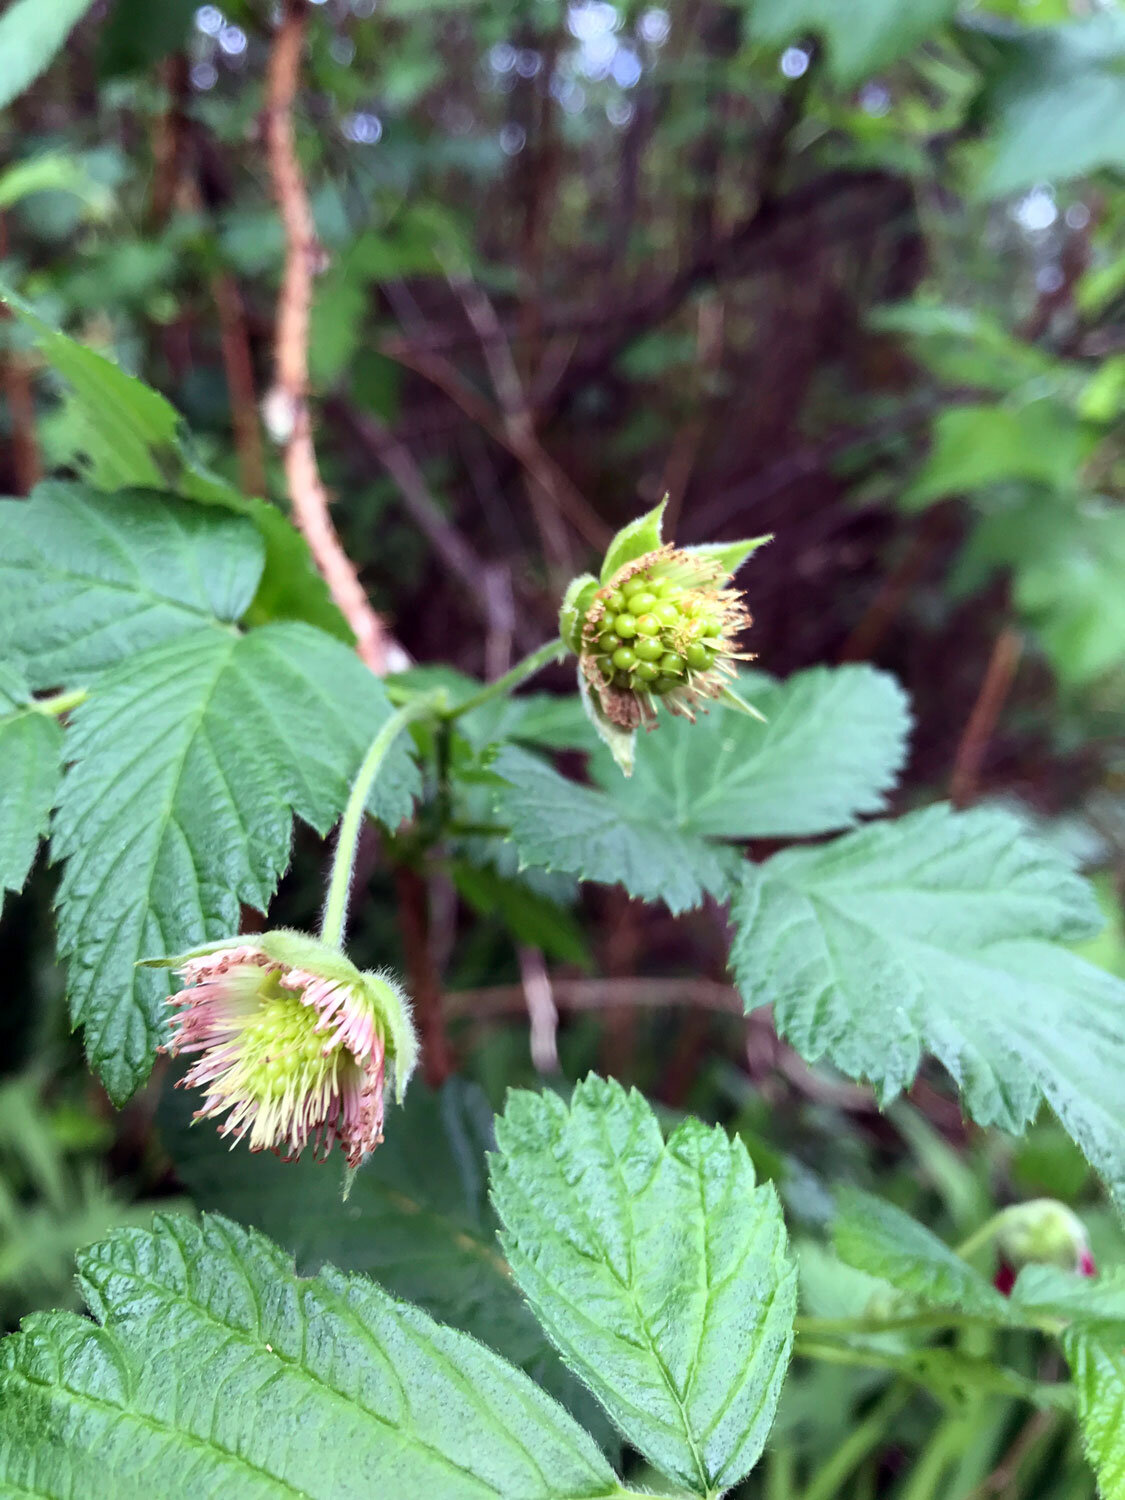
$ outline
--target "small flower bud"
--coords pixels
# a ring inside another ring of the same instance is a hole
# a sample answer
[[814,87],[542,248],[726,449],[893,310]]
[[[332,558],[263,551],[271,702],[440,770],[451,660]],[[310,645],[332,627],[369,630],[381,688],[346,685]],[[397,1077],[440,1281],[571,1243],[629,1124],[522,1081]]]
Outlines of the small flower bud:
[[737,661],[752,659],[739,650],[739,636],[751,623],[741,592],[728,586],[735,570],[768,536],[746,542],[679,548],[661,541],[662,504],[618,533],[611,542],[599,578],[584,574],[568,587],[559,618],[563,640],[579,657],[579,678],[588,714],[627,775],[632,767],[632,735],[638,727],[654,728],[658,706],[692,719],[703,700],[724,700],[732,706],[754,713],[732,690]]
[[1083,1223],[1068,1207],[1054,1200],[1039,1199],[1015,1205],[1001,1212],[996,1218],[995,1243],[1000,1258],[994,1285],[1005,1295],[1010,1294],[1019,1270],[1027,1264],[1052,1265],[1089,1278],[1097,1273]]
[[248,1135],[251,1151],[270,1149],[290,1161],[311,1144],[320,1159],[339,1141],[350,1167],[357,1167],[383,1138],[384,1092],[388,1068],[399,1101],[415,1063],[417,1050],[406,997],[387,975],[358,971],[337,949],[301,934],[282,930],[228,939],[161,963],[178,969],[186,985],[167,1001],[174,1010],[166,1052],[195,1056],[182,1084],[207,1089],[196,1119],[225,1117],[219,1133],[239,1141]]

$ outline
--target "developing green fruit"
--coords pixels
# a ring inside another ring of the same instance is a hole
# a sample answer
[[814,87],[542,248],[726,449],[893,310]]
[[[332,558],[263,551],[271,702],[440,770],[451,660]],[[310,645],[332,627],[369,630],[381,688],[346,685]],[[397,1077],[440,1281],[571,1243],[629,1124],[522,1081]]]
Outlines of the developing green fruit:
[[726,571],[708,556],[662,547],[625,564],[607,584],[594,591],[580,628],[582,670],[610,721],[627,729],[654,720],[655,700],[662,700],[671,711],[692,717],[698,700],[722,696],[735,672],[738,632],[750,622],[738,591],[725,587]]
[[721,700],[737,710],[761,717],[732,690],[738,661],[748,659],[739,649],[739,635],[751,622],[740,592],[730,585],[734,573],[765,538],[680,548],[662,541],[664,503],[624,526],[611,540],[598,575],[584,574],[569,584],[560,607],[560,632],[565,643],[579,657],[579,682],[587,715],[625,774],[632,770],[634,730],[655,725],[659,706],[694,720],[697,708],[708,700]]

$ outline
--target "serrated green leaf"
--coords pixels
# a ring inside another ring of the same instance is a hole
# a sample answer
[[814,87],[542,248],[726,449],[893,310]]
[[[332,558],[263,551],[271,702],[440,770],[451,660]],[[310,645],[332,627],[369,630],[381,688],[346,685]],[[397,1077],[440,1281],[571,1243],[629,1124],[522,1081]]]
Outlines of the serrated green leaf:
[[600,572],[600,582],[604,585],[624,565],[659,548],[662,544],[662,519],[667,503],[666,498],[649,512],[634,520],[618,531],[609,543]]
[[21,655],[35,688],[84,683],[93,674],[159,642],[196,629],[213,619],[236,622],[251,604],[263,567],[263,547],[259,534],[248,519],[154,493],[101,494],[81,484],[46,482],[38,487],[29,501],[0,501],[0,653]]
[[1017,1133],[1031,1122],[1044,1096],[1120,1201],[1125,1199],[1125,985],[1059,946],[1095,932],[1103,921],[1090,888],[1057,852],[1027,835],[1015,817],[990,808],[959,814],[939,805],[891,822],[878,823],[819,848],[788,850],[749,870],[731,911],[738,931],[730,960],[748,1009],[771,1003],[779,1029],[809,1061],[826,1055],[849,1076],[869,1079],[883,1102],[912,1081],[924,1050],[934,1053],[956,1079],[972,1117]]
[[717,707],[694,723],[668,716],[654,733],[639,738],[632,779],[624,783],[602,754],[593,760],[594,776],[619,806],[659,827],[693,835],[737,839],[808,836],[851,826],[861,815],[880,812],[903,764],[910,718],[906,697],[893,677],[866,666],[818,667],[779,682],[757,673],[742,673],[738,689],[762,708],[765,723]]
[[837,1253],[847,1265],[886,1282],[913,1299],[926,1305],[956,1310],[1001,1324],[1008,1321],[1008,1303],[992,1285],[973,1267],[933,1233],[894,1205],[853,1188],[840,1194],[839,1211],[834,1224],[834,1242]]
[[826,38],[829,70],[836,82],[850,87],[909,53],[953,17],[957,0],[911,0],[907,5],[898,0],[752,0],[749,18],[751,34],[755,39],[778,44],[803,37],[812,31]]
[[62,47],[72,29],[91,6],[94,0],[55,0],[50,4],[43,4],[41,0],[13,0],[0,19],[0,108],[4,108],[26,88],[48,67]]
[[492,1111],[479,1087],[453,1079],[435,1094],[419,1082],[413,1083],[385,1141],[355,1176],[346,1206],[340,1203],[340,1171],[309,1156],[285,1164],[269,1153],[232,1152],[210,1122],[190,1123],[197,1100],[180,1089],[164,1088],[157,1120],[178,1176],[199,1208],[225,1213],[265,1233],[295,1255],[298,1273],[311,1276],[327,1263],[374,1278],[391,1293],[418,1304],[440,1322],[468,1332],[529,1373],[605,1444],[615,1445],[611,1427],[585,1386],[566,1370],[515,1286],[496,1241],[497,1222],[488,1199],[486,1152],[494,1146]]
[[313,1280],[298,1280],[288,1257],[264,1237],[216,1216],[199,1223],[162,1215],[151,1233],[123,1229],[80,1255],[81,1286],[96,1323],[63,1312],[30,1318],[0,1349],[0,1485],[49,1497],[111,1494],[118,1500],[228,1493],[242,1500],[341,1500],[376,1495],[557,1500],[622,1494],[613,1472],[587,1435],[524,1375],[464,1334],[443,1328],[362,1278],[327,1269]]
[[726,851],[662,825],[658,819],[618,803],[602,792],[567,779],[538,757],[508,746],[498,756],[493,769],[506,783],[495,794],[495,815],[507,828],[522,865],[540,866],[608,884],[619,883],[635,898],[664,901],[671,911],[679,912],[699,905],[706,893],[725,895],[738,868]]
[[691,1118],[664,1141],[652,1110],[638,1093],[592,1076],[576,1087],[569,1109],[555,1094],[512,1093],[497,1126],[498,1154],[492,1158],[492,1192],[506,1230],[501,1237],[515,1276],[566,1361],[589,1384],[628,1440],[661,1470],[699,1495],[714,1495],[739,1481],[758,1460],[771,1426],[791,1347],[797,1284],[774,1187],[757,1185],[745,1146]]
[[[391,710],[381,685],[344,645],[298,622],[284,622],[242,636],[223,626],[202,628],[152,648],[106,672],[93,696],[74,713],[67,737],[67,757],[73,762],[64,779],[52,837],[52,858],[67,860],[59,892],[59,950],[69,958],[69,995],[74,1022],[84,1026],[88,1056],[119,1103],[146,1078],[154,1057],[167,981],[157,972],[133,967],[139,959],[238,931],[239,902],[264,910],[288,861],[293,814],[325,833],[339,814],[362,755]],[[395,744],[373,792],[372,808],[392,827],[409,814],[418,779],[402,739]]]
[[66,386],[64,427],[70,440],[69,460],[96,489],[107,491],[136,488],[162,491],[248,516],[260,531],[265,547],[265,566],[249,617],[255,624],[274,619],[301,619],[350,642],[353,638],[313,563],[305,540],[278,510],[263,499],[244,496],[202,466],[191,451],[189,439],[179,414],[162,396],[106,358],[51,327],[10,289],[0,282],[0,302],[6,303],[30,332],[39,351]]
[[21,891],[37,853],[39,842],[47,830],[61,769],[62,731],[56,719],[29,707],[30,697],[26,681],[9,663],[0,664],[0,807],[0,909],[6,891]]
[[1125,1350],[1120,1335],[1112,1339],[1073,1331],[1065,1337],[1064,1344],[1078,1399],[1079,1422],[1088,1456],[1097,1476],[1102,1500],[1125,1500]]

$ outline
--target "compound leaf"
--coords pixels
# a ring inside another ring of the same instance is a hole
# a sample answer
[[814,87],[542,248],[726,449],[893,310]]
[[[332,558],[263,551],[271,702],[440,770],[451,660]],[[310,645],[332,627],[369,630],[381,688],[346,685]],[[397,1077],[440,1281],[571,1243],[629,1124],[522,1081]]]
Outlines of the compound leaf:
[[[69,960],[69,995],[74,1022],[84,1026],[87,1053],[116,1102],[124,1100],[146,1077],[154,1059],[166,982],[159,972],[134,967],[139,958],[182,950],[202,940],[237,931],[240,902],[264,910],[289,857],[293,814],[325,833],[343,808],[349,784],[371,739],[391,710],[382,686],[345,645],[296,621],[272,624],[242,636],[217,624],[171,639],[106,672],[91,698],[75,711],[67,736],[68,760],[53,831],[52,856],[67,861],[59,892],[59,949]],[[375,787],[372,809],[392,827],[410,813],[417,773],[399,739]]]
[[496,1219],[488,1199],[487,1150],[494,1145],[492,1111],[479,1087],[453,1078],[437,1093],[414,1081],[385,1141],[354,1178],[346,1206],[340,1203],[340,1173],[309,1155],[285,1164],[270,1153],[232,1152],[210,1124],[190,1124],[196,1099],[178,1089],[165,1089],[159,1112],[162,1138],[175,1163],[177,1175],[200,1208],[228,1214],[264,1232],[295,1256],[298,1273],[311,1276],[329,1262],[342,1270],[369,1275],[393,1294],[417,1303],[438,1320],[468,1332],[523,1369],[559,1399],[606,1446],[614,1441],[611,1428],[586,1388],[566,1370],[516,1288],[496,1242]]
[[0,302],[7,303],[65,387],[64,403],[54,430],[65,438],[65,451],[57,457],[77,469],[92,488],[104,491],[138,488],[165,492],[248,516],[260,533],[265,547],[265,565],[249,616],[255,623],[284,618],[302,619],[351,642],[351,634],[313,563],[305,540],[276,508],[260,498],[244,496],[198,462],[181,417],[163,397],[105,357],[50,326],[27,304],[0,282]]
[[663,1472],[702,1495],[713,1495],[739,1481],[757,1461],[771,1427],[790,1352],[797,1283],[773,1186],[757,1186],[745,1146],[691,1118],[665,1142],[649,1104],[616,1083],[591,1077],[577,1086],[569,1107],[553,1093],[514,1092],[497,1124],[498,1153],[492,1160],[493,1197],[506,1230],[501,1237],[514,1275],[567,1363],[588,1383],[629,1441]]
[[956,1079],[973,1118],[1017,1133],[1031,1122],[1044,1096],[1120,1201],[1125,1201],[1125,1101],[1119,1084],[1125,1068],[1125,985],[1060,946],[1096,933],[1103,920],[1092,891],[1057,852],[1028,836],[1014,816],[988,808],[960,814],[938,805],[892,822],[877,823],[820,847],[786,850],[747,872],[732,911],[737,930],[730,961],[748,1008],[771,1004],[779,1028],[810,1061],[826,1055],[849,1076],[869,1079],[884,1102],[912,1081],[924,1050],[934,1053]]
[[263,567],[263,545],[253,523],[242,517],[154,493],[101,494],[79,483],[47,482],[39,485],[30,500],[0,502],[0,654],[19,653],[36,688],[86,681],[90,675],[152,645],[194,629],[214,619],[231,622],[241,619],[254,597]]
[[818,667],[779,682],[757,673],[743,673],[738,690],[761,710],[766,723],[717,707],[693,725],[682,718],[665,717],[655,733],[638,738],[633,778],[624,780],[603,754],[594,760],[595,775],[618,806],[665,829],[672,828],[682,834],[741,839],[814,835],[852,826],[859,816],[881,811],[903,763],[910,718],[906,697],[894,677],[866,666]]
[[365,1279],[327,1268],[312,1280],[298,1280],[288,1257],[263,1236],[216,1216],[198,1223],[160,1215],[151,1232],[121,1230],[79,1256],[80,1282],[95,1323],[64,1312],[33,1316],[0,1347],[0,1487],[49,1497],[112,1494],[119,1500],[234,1494],[245,1500],[349,1500],[376,1494],[543,1500],[623,1494],[604,1457],[571,1418],[522,1374],[468,1336],[442,1327]]
[[604,883],[621,883],[632,897],[662,901],[676,913],[699,905],[705,893],[726,894],[735,868],[726,852],[668,826],[657,815],[623,804],[599,790],[579,784],[559,774],[545,760],[509,746],[498,755],[493,768],[505,784],[496,791],[496,815],[508,828],[522,865],[540,866]]

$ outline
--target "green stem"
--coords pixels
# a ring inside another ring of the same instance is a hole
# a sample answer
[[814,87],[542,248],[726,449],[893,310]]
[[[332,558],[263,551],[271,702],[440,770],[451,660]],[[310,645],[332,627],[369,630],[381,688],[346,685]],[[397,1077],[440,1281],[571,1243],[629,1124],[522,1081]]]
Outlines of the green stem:
[[906,1486],[901,1493],[899,1500],[940,1500],[943,1493],[942,1484],[949,1469],[964,1449],[972,1430],[975,1414],[959,1414],[946,1417],[937,1425],[917,1459]]
[[413,721],[442,710],[445,702],[445,692],[417,696],[393,714],[382,726],[369,747],[352,786],[339,829],[321,927],[321,939],[338,948],[342,946],[356,850],[367,800],[377,775],[393,742],[399,733]]
[[865,1419],[850,1432],[809,1484],[800,1500],[834,1500],[841,1486],[883,1438],[892,1421],[909,1399],[910,1392],[903,1382],[896,1382],[890,1386]]
[[765,1493],[764,1500],[791,1500],[795,1490],[795,1455],[792,1447],[786,1444],[775,1448],[768,1449],[765,1458]]
[[87,688],[77,688],[34,701],[27,706],[37,712],[52,716],[60,716],[84,703],[90,694]]
[[845,1336],[876,1334],[901,1330],[947,1328],[970,1326],[993,1326],[992,1320],[978,1315],[943,1309],[933,1309],[928,1311],[887,1317],[863,1316],[852,1318],[827,1318],[799,1317],[794,1321],[797,1334],[817,1336]]
[[988,1219],[956,1248],[955,1253],[962,1259],[969,1259],[977,1252],[993,1240],[1001,1224],[1003,1217],[1003,1210]]
[[479,692],[450,708],[445,715],[449,720],[453,720],[495,698],[506,694],[545,667],[563,658],[569,650],[560,638],[556,638],[523,659],[504,675],[483,687]]

